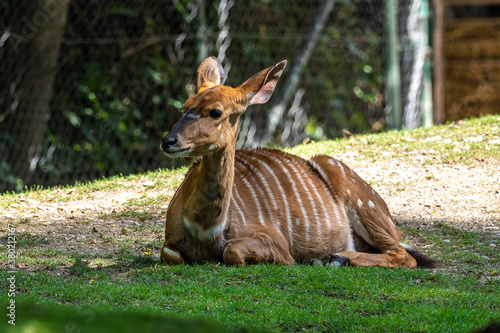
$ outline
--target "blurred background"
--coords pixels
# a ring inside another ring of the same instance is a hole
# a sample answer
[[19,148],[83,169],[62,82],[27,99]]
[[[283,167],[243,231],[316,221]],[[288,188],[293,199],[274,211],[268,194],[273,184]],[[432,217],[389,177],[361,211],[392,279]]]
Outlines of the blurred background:
[[0,192],[21,190],[26,187],[60,185],[115,175],[179,166],[183,162],[162,157],[159,148],[160,140],[181,116],[180,109],[186,99],[196,93],[196,68],[206,56],[216,56],[226,71],[226,85],[237,86],[257,72],[283,59],[288,59],[288,65],[271,100],[263,106],[251,107],[241,119],[238,146],[267,146],[284,147],[306,142],[394,128],[414,128],[498,111],[500,72],[500,13],[498,1],[356,0],[291,0],[287,1],[253,0],[240,1],[230,0],[108,0],[0,0]]

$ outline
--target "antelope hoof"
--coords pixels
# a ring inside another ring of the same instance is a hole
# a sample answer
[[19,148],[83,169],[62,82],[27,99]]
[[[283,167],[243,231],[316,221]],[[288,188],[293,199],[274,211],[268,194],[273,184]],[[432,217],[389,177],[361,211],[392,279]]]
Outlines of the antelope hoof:
[[346,257],[344,257],[337,255],[333,255],[328,259],[327,264],[328,265],[337,267],[340,266],[350,266],[350,259]]

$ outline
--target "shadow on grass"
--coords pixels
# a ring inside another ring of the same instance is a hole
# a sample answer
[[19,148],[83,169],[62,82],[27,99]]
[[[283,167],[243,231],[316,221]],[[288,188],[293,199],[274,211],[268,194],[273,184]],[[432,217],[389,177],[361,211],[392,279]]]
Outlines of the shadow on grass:
[[[19,253],[18,261],[27,267],[28,271],[43,272],[65,276],[82,277],[91,278],[97,274],[102,275],[118,276],[122,279],[133,279],[133,274],[129,274],[130,271],[139,271],[158,265],[162,265],[159,260],[159,253],[161,246],[161,242],[141,239],[135,239],[116,245],[106,251],[90,252],[87,243],[80,248],[69,251],[53,249],[47,242],[45,238],[35,237],[27,233],[19,233],[18,243]],[[500,239],[488,232],[474,232],[461,229],[443,221],[425,221],[406,219],[402,219],[398,221],[403,234],[403,241],[415,246],[426,255],[441,262],[440,269],[452,274],[465,275],[478,275],[489,281],[498,279],[500,257],[497,249],[500,245]],[[99,246],[106,247],[106,243]]]
[[95,311],[91,309],[72,306],[43,306],[31,304],[20,304],[15,307],[15,320],[10,323],[6,320],[0,321],[0,331],[5,333],[22,332],[35,332],[39,333],[60,332],[82,332],[107,333],[118,332],[122,333],[149,332],[159,333],[164,332],[174,333],[181,332],[189,333],[230,332],[253,332],[246,328],[231,329],[215,323],[197,320],[182,319],[129,311]]
[[435,221],[423,224],[422,221],[405,219],[398,222],[403,233],[403,242],[407,242],[416,247],[428,256],[441,262],[440,269],[456,274],[465,275],[476,275],[477,279],[497,280],[500,272],[498,269],[500,261],[500,253],[497,248],[500,246],[500,238],[496,234],[482,230],[472,231],[459,228],[444,221]]
[[119,255],[118,258],[111,258],[115,263],[108,265],[97,265],[93,264],[93,258],[91,258],[77,254],[72,254],[72,258],[74,261],[73,265],[65,268],[69,275],[76,276],[91,276],[97,273],[102,273],[112,275],[123,273],[126,273],[131,270],[135,270],[147,268],[157,264],[161,264],[161,262],[153,257],[149,256]]

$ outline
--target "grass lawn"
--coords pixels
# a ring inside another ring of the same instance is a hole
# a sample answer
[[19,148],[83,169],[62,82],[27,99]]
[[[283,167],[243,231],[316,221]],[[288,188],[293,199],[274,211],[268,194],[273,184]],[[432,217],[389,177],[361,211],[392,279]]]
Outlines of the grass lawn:
[[[16,316],[16,328],[27,327],[48,328],[47,332],[61,331],[68,323],[85,331],[126,331],[127,327],[148,327],[163,332],[165,323],[173,321],[162,316],[221,323],[230,329],[246,328],[250,330],[281,331],[398,332],[468,332],[498,318],[500,301],[498,280],[486,282],[474,275],[458,277],[453,275],[421,270],[363,268],[333,268],[316,266],[296,266],[290,267],[259,265],[242,269],[213,264],[197,266],[167,266],[139,257],[130,257],[114,267],[92,269],[77,260],[69,277],[61,277],[47,272],[32,274],[16,273]],[[8,276],[4,270],[0,275],[3,286]],[[3,332],[8,326],[5,319],[0,325]],[[22,306],[24,304],[37,304],[44,307]],[[7,304],[8,299],[4,293],[2,300]],[[119,277],[116,271],[120,271],[123,277]],[[55,315],[62,311],[66,315]],[[121,319],[110,320],[116,316]]]
[[[245,268],[236,268],[214,263],[191,266],[167,266],[159,263],[157,254],[162,243],[162,228],[154,220],[164,218],[165,207],[182,179],[185,169],[171,171],[161,170],[145,174],[111,178],[69,187],[27,190],[24,194],[0,194],[0,297],[1,311],[0,332],[338,332],[469,332],[500,320],[500,234],[478,230],[468,230],[439,221],[422,227],[414,223],[401,226],[404,241],[417,244],[428,256],[441,260],[441,267],[436,270],[363,268],[344,267],[256,265]],[[419,151],[430,161],[422,160],[430,167],[436,162],[431,156],[440,156],[439,163],[473,164],[475,160],[500,160],[499,116],[489,116],[469,121],[456,128],[454,124],[425,129],[358,136],[348,139],[314,143],[293,148],[292,152],[305,155],[324,153],[334,155],[347,149],[359,152],[359,158],[393,161],[409,158]],[[42,219],[39,206],[35,214],[23,205],[31,200],[41,206],[83,204],[89,198],[114,192],[134,191],[139,180],[147,187],[143,194],[126,199],[122,212],[113,207],[99,210],[91,217],[89,212],[74,213],[68,207],[67,217],[50,220]],[[9,230],[16,229],[16,257],[11,268],[9,261]],[[15,326],[8,323],[9,305],[15,300]],[[70,237],[75,228],[90,229],[84,238]],[[101,246],[102,251],[97,254],[89,252],[93,246]],[[61,235],[61,243],[52,242]]]

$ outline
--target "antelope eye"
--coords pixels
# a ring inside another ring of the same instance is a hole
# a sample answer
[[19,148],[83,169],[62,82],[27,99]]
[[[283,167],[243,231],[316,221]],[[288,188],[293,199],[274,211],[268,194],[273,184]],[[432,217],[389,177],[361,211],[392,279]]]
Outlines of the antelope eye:
[[222,111],[218,109],[212,109],[214,110],[210,111],[209,115],[214,119],[219,119],[221,116],[222,115]]

